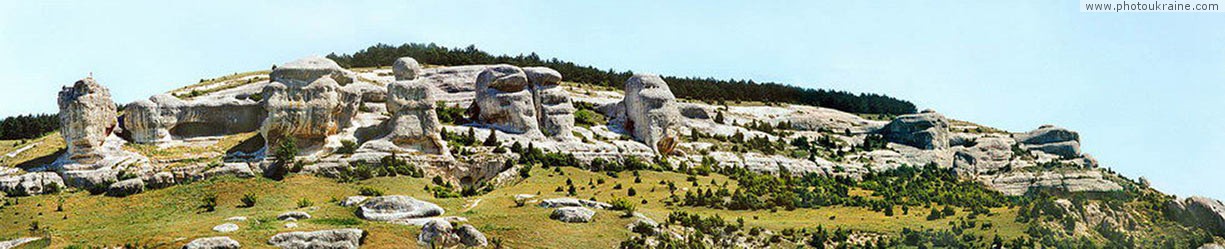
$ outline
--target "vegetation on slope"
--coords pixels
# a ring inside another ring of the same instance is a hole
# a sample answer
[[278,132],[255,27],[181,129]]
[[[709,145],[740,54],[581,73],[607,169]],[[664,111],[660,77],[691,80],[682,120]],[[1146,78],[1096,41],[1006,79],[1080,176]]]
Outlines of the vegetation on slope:
[[[889,114],[908,114],[916,112],[916,107],[910,102],[879,94],[855,94],[836,90],[810,89],[769,82],[762,83],[749,80],[720,80],[711,78],[662,76],[668,83],[673,93],[678,97],[713,102],[740,101],[782,102],[826,107],[854,113]],[[592,66],[585,66],[555,58],[543,59],[534,53],[514,56],[502,55],[495,56],[471,46],[463,48],[449,48],[432,44],[409,43],[398,46],[378,44],[351,54],[330,54],[326,56],[345,67],[369,67],[388,66],[398,58],[406,56],[411,57],[422,63],[451,66],[456,65],[489,64],[505,63],[521,66],[545,66],[559,71],[568,81],[622,88],[624,83],[633,73],[629,71],[602,70]]]
[[54,114],[34,114],[32,115],[23,115],[7,117],[0,121],[0,140],[13,140],[38,138],[59,128],[60,121],[58,115]]

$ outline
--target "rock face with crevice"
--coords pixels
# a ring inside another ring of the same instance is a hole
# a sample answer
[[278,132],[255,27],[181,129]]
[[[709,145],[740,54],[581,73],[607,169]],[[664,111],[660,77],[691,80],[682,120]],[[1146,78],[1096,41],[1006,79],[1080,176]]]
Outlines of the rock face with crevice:
[[257,131],[267,114],[261,102],[246,98],[242,99],[231,97],[185,101],[169,94],[161,94],[126,105],[122,126],[134,143],[152,143],[206,136],[218,136]]
[[59,93],[58,103],[59,107],[59,117],[61,124],[61,134],[67,144],[67,151],[68,159],[78,163],[91,164],[102,160],[104,156],[101,148],[107,137],[111,135],[117,124],[117,115],[116,108],[108,89],[100,85],[92,77],[76,81],[71,87],[64,87]]
[[280,140],[288,137],[293,138],[303,147],[323,144],[324,138],[338,133],[344,128],[348,127],[358,108],[360,96],[344,88],[336,79],[341,78],[324,72],[336,72],[333,67],[320,65],[335,65],[329,59],[326,63],[313,60],[291,62],[272,71],[272,82],[265,86],[262,93],[268,113],[262,124],[261,133],[269,144],[278,144]]
[[1215,235],[1221,236],[1225,236],[1225,204],[1218,200],[1200,196],[1193,196],[1182,200],[1172,200],[1166,205],[1167,215],[1172,219],[1185,225],[1202,228]]
[[302,87],[311,84],[320,78],[330,78],[339,85],[343,86],[357,81],[356,74],[341,67],[336,62],[326,58],[318,56],[309,56],[288,62],[274,68],[270,75],[271,80],[292,87]]
[[1025,133],[1016,134],[1015,137],[1022,149],[1042,151],[1051,154],[1066,158],[1076,158],[1081,156],[1079,140],[1079,136],[1077,132],[1049,125],[1044,125],[1035,130]]
[[575,109],[572,104],[567,91],[559,86],[563,76],[555,70],[544,67],[525,67],[524,71],[530,84],[530,89],[533,95],[535,108],[538,115],[538,121],[540,129],[545,136],[562,138],[571,137],[574,124],[574,115]]
[[913,114],[901,115],[885,126],[878,132],[884,135],[887,140],[893,142],[927,150],[949,148],[949,123],[945,117],[933,111],[928,110],[918,114]]
[[469,110],[469,116],[474,117],[480,122],[485,125],[504,132],[515,134],[525,134],[531,136],[540,134],[534,98],[529,88],[529,83],[526,75],[522,69],[509,65],[497,65],[481,72],[476,81],[475,98],[474,102]]
[[400,80],[387,85],[388,102],[386,107],[391,114],[391,118],[388,122],[390,141],[401,148],[410,148],[421,152],[433,154],[445,154],[450,153],[440,134],[441,124],[435,110],[435,102],[431,86],[419,80]]
[[624,117],[623,128],[632,135],[634,139],[645,143],[659,154],[668,141],[675,141],[672,129],[674,125],[678,123],[677,118],[681,116],[676,104],[676,99],[666,82],[659,75],[647,74],[636,74],[626,81],[624,98],[621,103],[624,107]]

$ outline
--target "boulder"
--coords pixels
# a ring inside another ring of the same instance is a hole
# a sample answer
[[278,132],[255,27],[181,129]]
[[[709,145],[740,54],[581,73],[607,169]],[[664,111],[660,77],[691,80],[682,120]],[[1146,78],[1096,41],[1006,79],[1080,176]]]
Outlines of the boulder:
[[1078,133],[1066,129],[1048,125],[1044,125],[1035,130],[1025,133],[1014,134],[1014,138],[1020,144],[1022,149],[1031,150],[1036,150],[1059,156],[1065,158],[1076,158],[1081,157],[1081,153]]
[[593,210],[583,207],[560,207],[562,208],[555,209],[549,217],[552,219],[570,223],[585,223],[590,222],[595,213]]
[[277,217],[278,220],[285,220],[289,219],[300,220],[307,219],[311,218],[311,215],[305,212],[297,211],[289,211],[291,212],[286,212],[279,215]]
[[431,245],[446,246],[455,242],[458,241],[458,236],[454,234],[452,225],[448,222],[440,220],[432,220],[423,225],[421,233],[418,236],[418,243],[423,244]]
[[287,86],[294,87],[303,87],[316,81],[321,78],[330,78],[341,86],[356,82],[356,74],[342,68],[335,62],[327,58],[316,56],[311,56],[288,62],[274,68],[270,74],[271,81],[278,82]]
[[285,84],[279,81],[271,82],[263,89],[263,93],[267,115],[261,127],[261,133],[268,145],[275,145],[287,137],[293,137],[299,144],[300,149],[322,144],[326,137],[336,134],[349,125],[357,110],[359,95],[345,90],[332,78],[322,77],[304,86],[293,84]]
[[489,127],[509,133],[518,134],[536,135],[540,134],[537,115],[532,93],[528,88],[528,81],[525,73],[520,68],[509,65],[498,65],[485,70],[477,77],[474,102],[468,111],[470,117],[476,117],[477,121]]
[[535,110],[538,115],[538,124],[542,133],[550,137],[571,137],[574,124],[574,113],[576,109],[572,105],[568,92],[559,85],[562,79],[561,74],[555,70],[544,67],[528,67],[523,69],[530,84],[530,90],[533,94]]
[[369,102],[380,103],[385,102],[387,95],[386,88],[371,83],[363,82],[357,82],[341,87],[346,91],[359,95],[362,102]]
[[366,234],[363,230],[350,228],[351,229],[344,229],[324,230],[308,232],[289,232],[276,234],[267,242],[276,247],[287,249],[329,248],[346,249],[353,249],[360,248],[361,244],[366,236]]
[[473,226],[469,224],[465,224],[457,228],[454,233],[459,237],[460,243],[466,246],[471,247],[483,247],[488,245],[487,237]]
[[116,108],[108,89],[100,85],[92,78],[87,78],[75,82],[72,87],[64,87],[58,94],[59,117],[61,127],[60,131],[67,145],[66,155],[68,159],[74,162],[84,164],[92,164],[102,160],[105,156],[102,148],[107,137],[111,135],[117,124]]
[[1013,155],[1012,146],[1014,141],[1005,137],[981,137],[971,141],[973,145],[967,148],[959,147],[955,149],[954,155],[953,168],[960,174],[987,174],[1003,170],[1010,165]]
[[388,99],[387,107],[393,118],[388,121],[389,129],[388,137],[391,142],[402,148],[408,148],[425,153],[436,154],[448,154],[449,150],[440,135],[441,125],[435,110],[435,102],[430,85],[418,80],[396,81],[387,86]]
[[12,196],[23,196],[45,194],[56,192],[65,188],[64,180],[54,172],[32,172],[19,175],[0,176],[0,192]]
[[165,188],[173,185],[177,182],[175,178],[173,173],[169,172],[158,172],[145,179],[146,187],[152,189],[156,189]]
[[160,94],[149,98],[131,103],[126,106],[121,126],[127,133],[132,141],[139,143],[151,143],[205,136],[220,136],[257,131],[267,114],[261,102],[245,98],[228,97],[199,99],[191,101],[184,101],[168,94]]
[[239,226],[233,223],[225,223],[213,227],[212,230],[216,231],[217,232],[226,233],[236,231],[239,229]]
[[396,81],[413,80],[417,78],[422,72],[422,66],[414,59],[410,57],[402,57],[395,60],[392,65],[392,70]]
[[364,219],[378,221],[387,221],[400,219],[429,217],[442,215],[445,211],[436,204],[418,200],[407,196],[394,195],[390,196],[382,196],[372,198],[360,206],[357,214]]
[[240,243],[228,237],[221,236],[217,237],[212,237],[200,238],[193,240],[181,248],[185,249],[236,249],[241,248]]
[[932,111],[924,111],[923,113],[902,115],[892,121],[878,131],[889,141],[914,147],[927,150],[934,149],[945,149],[949,147],[949,122],[941,115]]
[[622,127],[637,140],[645,143],[658,153],[668,152],[669,148],[665,145],[676,141],[672,134],[673,125],[680,123],[676,118],[681,116],[676,104],[675,97],[665,81],[657,75],[649,74],[636,74],[625,82],[625,95],[621,105],[624,105],[625,119]]
[[478,75],[486,69],[495,65],[465,65],[459,66],[441,67],[424,69],[417,75],[416,79],[420,79],[437,90],[438,96],[434,97],[453,103],[471,102],[474,98],[476,88],[475,83]]
[[1202,228],[1215,235],[1220,236],[1225,236],[1225,205],[1220,201],[1205,197],[1199,196],[1193,196],[1182,200],[1171,200],[1167,205],[1167,210],[1166,214],[1172,219],[1178,221],[1183,224],[1189,226]]
[[339,204],[342,206],[346,206],[345,207],[351,206],[355,206],[360,204],[367,200],[370,197],[362,196],[349,196]]
[[107,188],[106,195],[116,197],[122,197],[131,195],[143,192],[145,185],[144,181],[140,178],[133,178],[131,179],[123,180],[115,183],[111,185]]
[[4,249],[13,248],[17,248],[28,243],[40,240],[43,238],[33,237],[23,237],[21,238],[17,238],[10,240],[0,241],[0,248],[6,248]]

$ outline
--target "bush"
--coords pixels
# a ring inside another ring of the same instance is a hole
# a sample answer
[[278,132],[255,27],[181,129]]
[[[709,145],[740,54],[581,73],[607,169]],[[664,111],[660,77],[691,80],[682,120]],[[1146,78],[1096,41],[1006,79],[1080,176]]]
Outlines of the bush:
[[299,208],[303,208],[313,206],[313,201],[312,203],[309,199],[303,198],[299,200],[297,204]]
[[243,202],[243,207],[253,207],[256,205],[257,199],[256,195],[252,193],[246,193],[241,199],[242,204]]
[[635,196],[636,194],[636,190],[634,188],[630,187],[627,191],[627,196]]
[[359,188],[359,195],[366,196],[381,196],[385,194],[380,190],[365,186],[363,186]]
[[202,199],[202,203],[199,208],[203,208],[206,212],[211,212],[215,211],[215,208],[217,204],[217,195],[215,194],[211,194],[204,196]]
[[336,150],[337,155],[338,154],[353,154],[356,150],[358,148],[358,144],[355,141],[351,140],[342,140],[341,142],[342,146]]

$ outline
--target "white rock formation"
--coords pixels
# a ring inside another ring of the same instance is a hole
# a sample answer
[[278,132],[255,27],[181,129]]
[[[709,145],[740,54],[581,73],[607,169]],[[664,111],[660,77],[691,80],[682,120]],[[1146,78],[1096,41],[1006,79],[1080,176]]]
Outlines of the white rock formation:
[[305,249],[322,248],[345,249],[355,249],[360,248],[361,243],[367,234],[364,230],[351,228],[349,229],[342,229],[326,230],[307,232],[292,232],[280,233],[275,235],[269,239],[268,243],[273,246],[285,249]]
[[340,85],[343,86],[357,81],[357,77],[354,73],[344,69],[335,62],[327,58],[316,56],[311,56],[288,62],[274,68],[270,75],[271,80],[292,87],[303,87],[316,81],[317,79],[325,77],[330,78]]
[[122,126],[130,135],[133,141],[139,143],[151,143],[205,136],[218,136],[257,131],[267,114],[261,102],[245,98],[226,97],[222,98],[208,98],[189,101],[185,101],[168,94],[160,94],[149,98],[131,103],[126,106]]
[[559,86],[563,76],[555,70],[544,67],[528,67],[523,69],[530,84],[530,91],[532,92],[540,129],[545,136],[567,138],[572,136],[572,131],[574,124],[574,115],[575,109],[572,104],[566,90]]
[[0,176],[0,192],[12,196],[22,196],[44,194],[48,193],[55,189],[64,189],[65,185],[61,177],[53,172],[32,172],[19,175]]
[[378,221],[388,221],[400,219],[430,217],[442,215],[444,211],[441,207],[432,203],[418,200],[407,196],[393,195],[391,196],[383,196],[371,198],[361,205],[358,211],[358,215],[364,219]]
[[431,86],[419,80],[403,80],[389,84],[387,88],[388,97],[387,108],[392,117],[388,124],[389,128],[388,139],[397,146],[431,154],[448,154],[447,144],[440,136],[441,125],[435,110],[435,103]]
[[524,134],[530,136],[540,135],[537,114],[532,95],[528,88],[528,81],[525,73],[520,68],[509,65],[498,65],[484,70],[477,78],[474,103],[469,110],[469,116],[475,117],[478,122],[501,131],[514,134]]
[[401,57],[394,61],[392,65],[392,70],[396,81],[411,80],[417,79],[418,75],[422,74],[422,68],[420,64],[414,59],[410,57]]
[[1022,148],[1028,150],[1036,150],[1059,156],[1065,158],[1076,158],[1081,156],[1079,137],[1078,133],[1065,129],[1049,125],[1044,125],[1037,129],[1026,133],[1019,133],[1015,135],[1016,141],[1021,144]]
[[68,159],[78,163],[91,164],[102,160],[105,156],[101,148],[107,137],[111,135],[117,123],[116,108],[107,89],[98,84],[91,77],[77,81],[72,87],[64,87],[59,93],[58,103],[61,126],[60,131],[66,142]]
[[664,141],[669,140],[675,140],[671,130],[678,121],[676,119],[681,116],[675,104],[675,97],[665,81],[657,75],[649,74],[636,74],[627,80],[625,84],[625,96],[622,102],[625,110],[625,119],[622,127],[631,134],[637,140],[645,143],[659,153]]
[[184,246],[183,249],[236,249],[241,248],[240,243],[228,237],[221,236],[219,237],[214,237],[200,238],[193,240]]
[[899,116],[879,131],[878,132],[884,135],[889,141],[907,145],[922,149],[944,149],[949,147],[949,123],[943,116],[933,111],[928,110],[918,114],[911,114]]
[[348,127],[357,110],[359,102],[357,94],[346,91],[332,78],[320,77],[307,85],[299,87],[295,84],[284,84],[279,81],[273,82],[266,86],[263,93],[268,114],[262,125],[261,133],[270,146],[277,144],[286,137],[292,137],[300,144],[299,148],[305,148],[318,145],[322,145],[327,137],[338,133],[344,128]]
[[551,213],[550,218],[559,221],[571,223],[589,223],[596,212],[592,210],[584,207],[562,207],[556,209]]

